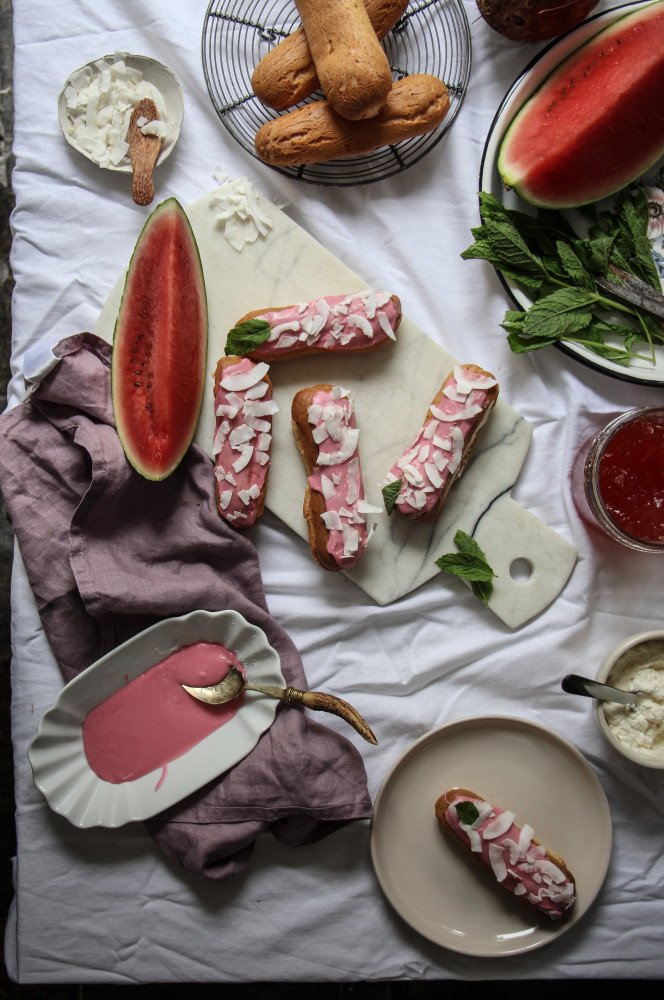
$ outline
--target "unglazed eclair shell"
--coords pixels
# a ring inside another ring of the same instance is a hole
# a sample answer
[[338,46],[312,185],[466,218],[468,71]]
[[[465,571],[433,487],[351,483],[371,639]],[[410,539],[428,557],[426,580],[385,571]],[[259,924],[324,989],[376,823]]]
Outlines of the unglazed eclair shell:
[[294,0],[302,22],[319,81],[328,101],[338,114],[353,121],[370,118],[376,115],[392,87],[392,72],[386,55],[372,26],[363,0]]
[[314,101],[265,123],[258,130],[255,137],[255,150],[260,159],[272,166],[289,166],[321,162],[365,154],[381,146],[390,145],[431,131],[442,123],[450,107],[449,95],[445,83],[430,74],[414,74],[395,82],[390,93],[376,115],[362,122],[349,121],[338,114],[327,100]]
[[[321,86],[303,26],[300,26],[266,54],[256,66],[252,75],[252,89],[263,105],[277,111],[281,111],[300,103]],[[365,5],[370,22],[379,41],[385,36],[403,15],[410,0],[365,0]]]

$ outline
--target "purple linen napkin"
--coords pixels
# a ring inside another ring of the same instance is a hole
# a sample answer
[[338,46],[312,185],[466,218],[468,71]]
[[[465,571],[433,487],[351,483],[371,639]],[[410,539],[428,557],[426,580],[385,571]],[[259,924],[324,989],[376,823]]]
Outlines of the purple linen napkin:
[[[256,550],[251,540],[228,525],[218,514],[214,499],[212,462],[193,445],[178,469],[161,484],[145,480],[127,463],[114,426],[110,387],[110,345],[90,333],[61,340],[53,352],[61,359],[25,402],[0,416],[0,484],[47,637],[66,681],[116,646],[158,620],[196,610],[234,609],[262,629],[279,654],[286,683],[299,688],[307,687],[301,659],[290,638],[268,613]],[[245,869],[257,835],[269,829],[278,840],[293,846],[316,841],[351,820],[370,817],[371,805],[362,757],[350,741],[297,709],[279,707],[275,720],[251,754],[213,782],[145,824],[162,850],[188,871],[217,882]]]

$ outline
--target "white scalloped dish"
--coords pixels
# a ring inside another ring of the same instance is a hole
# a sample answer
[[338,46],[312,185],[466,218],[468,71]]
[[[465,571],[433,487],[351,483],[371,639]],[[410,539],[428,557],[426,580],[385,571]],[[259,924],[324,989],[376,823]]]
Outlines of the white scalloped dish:
[[119,827],[131,821],[145,820],[176,803],[224,772],[248,755],[274,719],[279,701],[247,691],[243,705],[231,719],[183,754],[145,776],[115,784],[100,779],[89,766],[83,743],[83,723],[88,713],[112,694],[182,647],[203,641],[223,644],[238,657],[251,681],[285,687],[277,651],[270,645],[264,632],[233,610],[216,612],[198,611],[157,623],[95,662],[63,688],[52,707],[42,716],[37,734],[27,749],[35,783],[52,809],[78,827]]

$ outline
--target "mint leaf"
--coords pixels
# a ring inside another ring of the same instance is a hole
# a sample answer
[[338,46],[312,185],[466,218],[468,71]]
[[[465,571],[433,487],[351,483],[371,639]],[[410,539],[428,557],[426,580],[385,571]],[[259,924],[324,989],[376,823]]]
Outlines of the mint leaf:
[[583,249],[580,245],[575,248],[568,243],[559,240],[556,244],[556,250],[561,263],[573,284],[588,289],[593,292],[595,291],[595,282],[593,277],[590,273],[577,252]]
[[460,822],[466,825],[471,826],[476,821],[479,816],[479,811],[474,803],[470,801],[464,800],[464,801],[457,803],[455,807]]
[[382,489],[382,493],[385,507],[388,515],[392,513],[395,504],[401,489],[402,480],[401,478],[393,482],[386,484]]
[[250,319],[232,328],[227,335],[225,350],[225,356],[245,356],[263,344],[270,334],[271,327],[266,320],[256,319]]
[[619,202],[616,217],[625,245],[631,248],[629,270],[656,288],[660,287],[657,273],[648,236],[649,209],[647,196],[644,187],[640,186],[635,190],[626,192]]
[[494,591],[492,581],[496,576],[487,561],[484,553],[475,540],[465,532],[458,530],[453,539],[459,552],[446,554],[435,560],[437,566],[443,572],[455,575],[470,582],[473,593],[486,605]]
[[534,337],[551,336],[552,334],[561,339],[577,333],[589,326],[598,296],[585,289],[573,287],[559,289],[535,301],[528,311],[523,327],[523,336]]

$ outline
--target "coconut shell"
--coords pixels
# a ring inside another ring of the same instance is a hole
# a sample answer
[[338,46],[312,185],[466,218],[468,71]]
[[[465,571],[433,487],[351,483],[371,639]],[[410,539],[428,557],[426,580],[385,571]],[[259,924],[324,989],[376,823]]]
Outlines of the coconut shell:
[[496,31],[512,40],[526,42],[538,42],[556,37],[572,29],[582,22],[597,5],[598,0],[477,0],[477,6],[484,20]]

